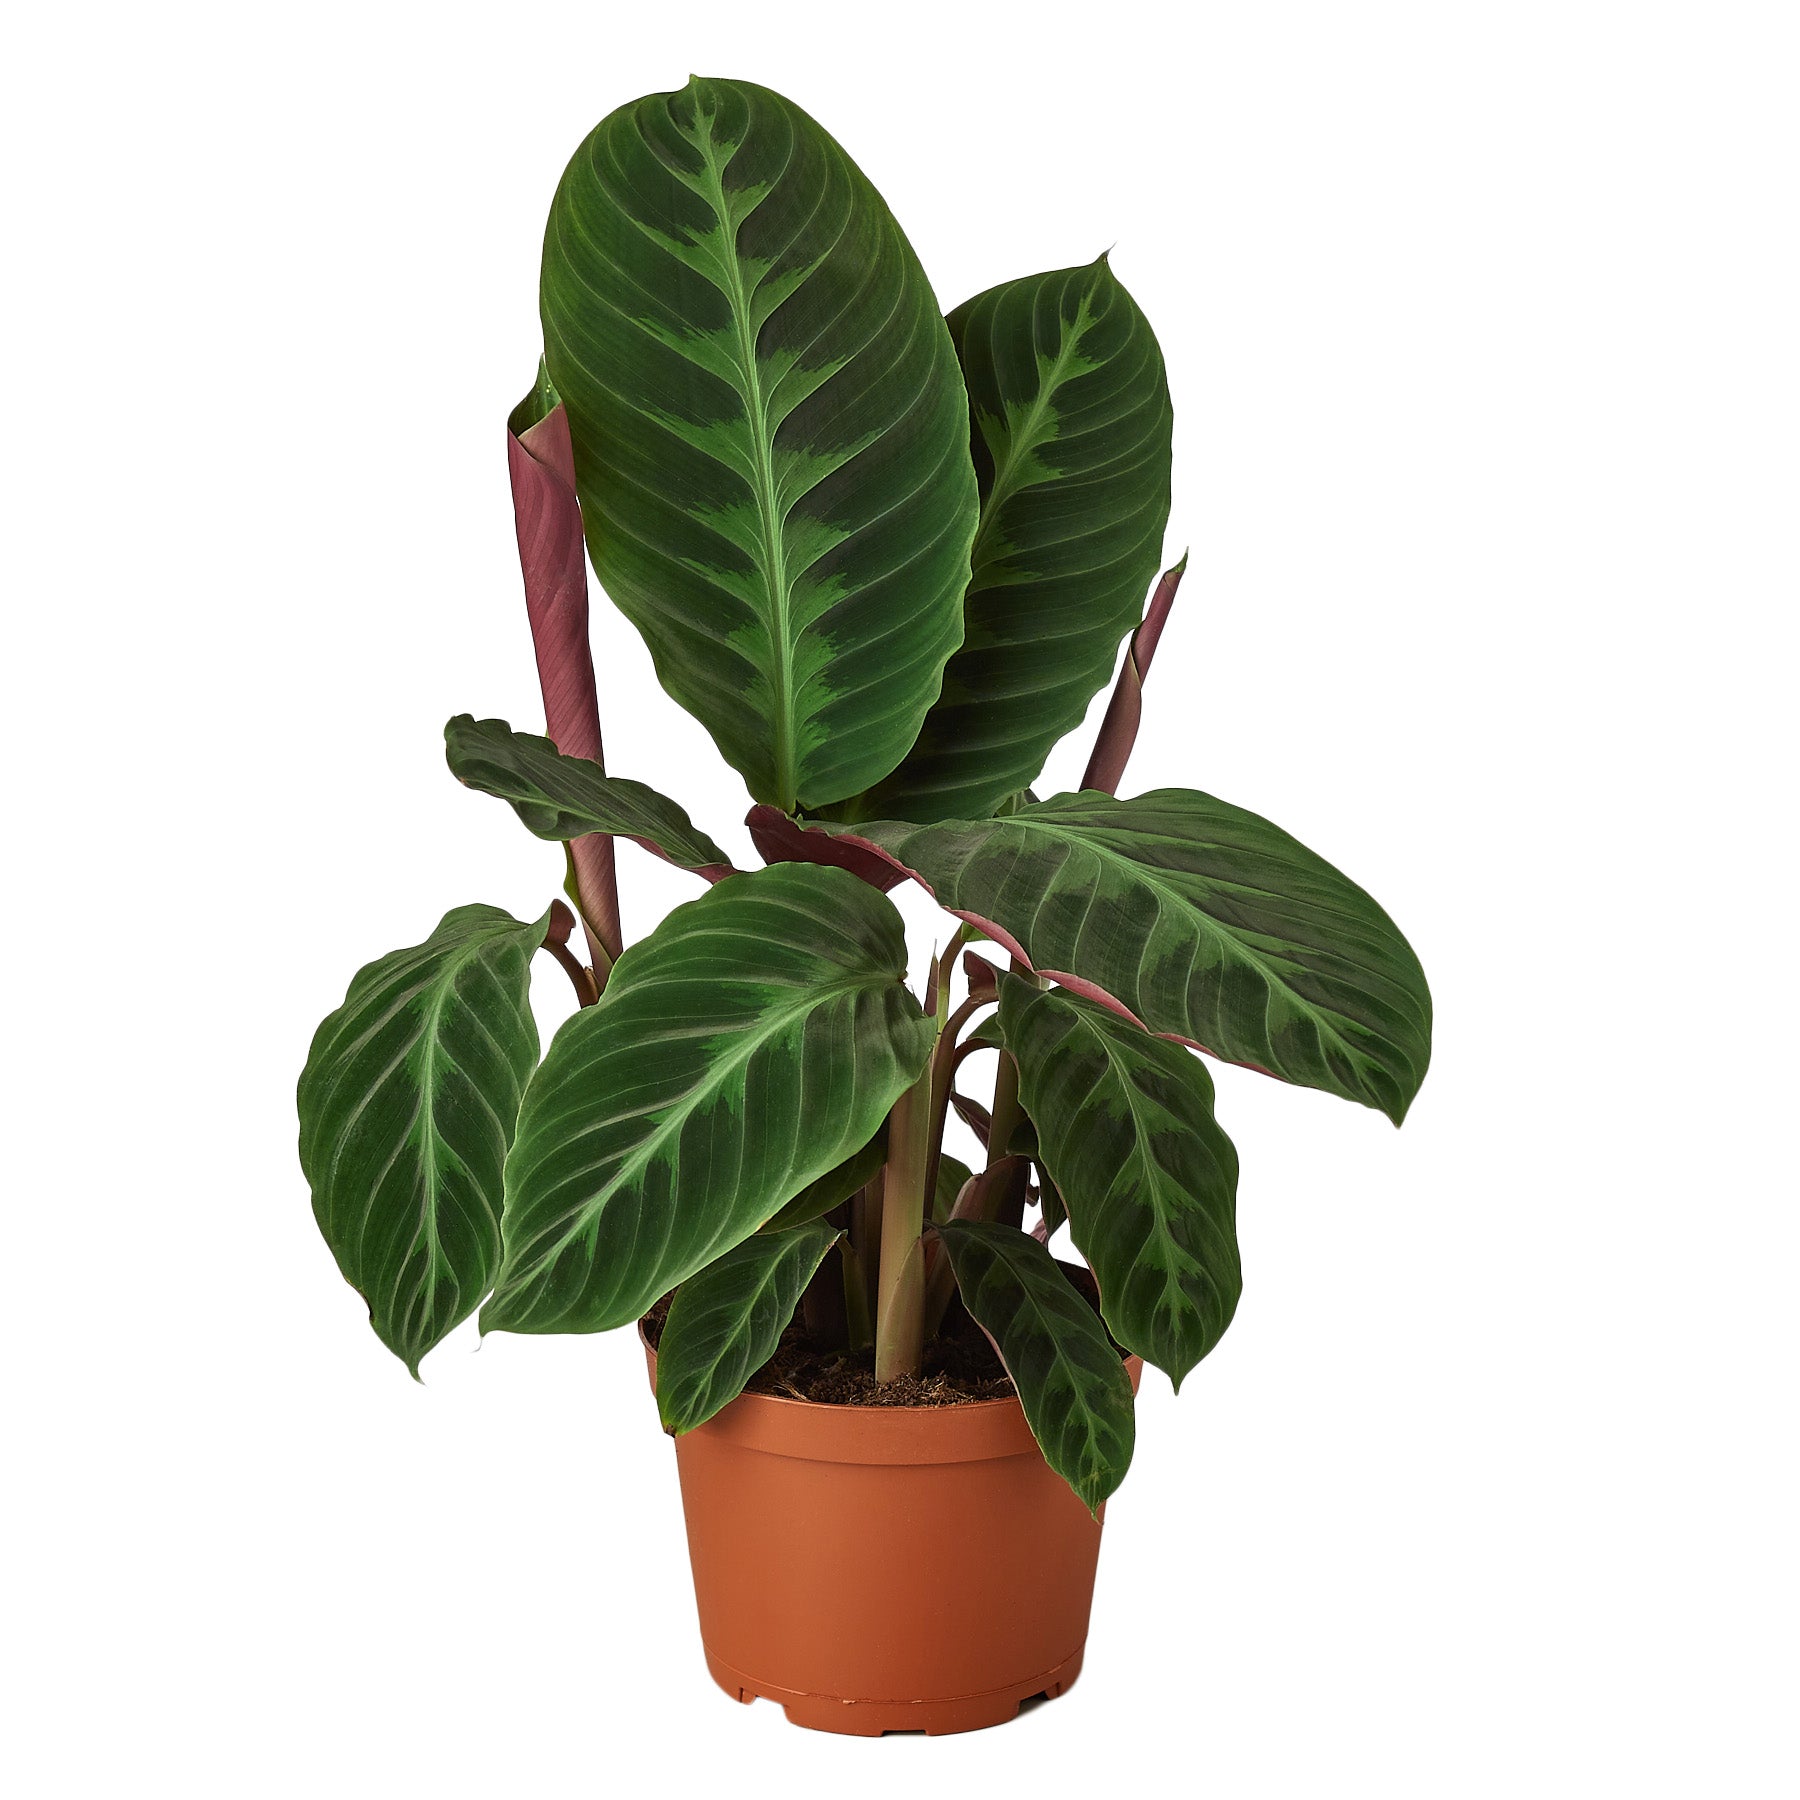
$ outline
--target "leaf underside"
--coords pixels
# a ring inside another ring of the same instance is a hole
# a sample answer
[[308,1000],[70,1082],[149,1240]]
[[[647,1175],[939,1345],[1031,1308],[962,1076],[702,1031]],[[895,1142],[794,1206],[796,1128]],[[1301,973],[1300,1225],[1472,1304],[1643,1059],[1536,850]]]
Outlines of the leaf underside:
[[1096,792],[1059,795],[998,819],[917,825],[889,821],[821,828],[876,848],[922,880],[943,906],[976,924],[1044,974],[1125,1011],[1149,1028],[1293,1083],[1321,1089],[1377,1108],[1399,1123],[1423,1079],[1430,1054],[1431,1001],[1422,971],[1408,943],[1374,900],[1324,860],[1263,818],[1199,792],[1165,788],[1124,802]]
[[1041,1243],[1011,1226],[963,1220],[938,1227],[967,1310],[991,1338],[1018,1391],[1025,1416],[1048,1462],[1092,1511],[1118,1487],[1130,1463],[1135,1437],[1134,1404],[1129,1375],[1095,1314]]
[[949,334],[917,258],[880,196],[836,142],[792,102],[754,84],[697,78],[677,93],[652,95],[610,114],[577,151],[557,190],[546,234],[541,296],[547,367],[568,412],[589,551],[605,589],[646,638],[664,688],[703,723],[757,799],[787,811],[839,801],[888,774],[913,742],[958,640],[978,501],[968,450],[967,398]]
[[867,1144],[929,1055],[933,1029],[904,985],[906,951],[900,918],[887,900],[842,871],[783,866],[729,877],[668,915],[652,935],[625,950],[600,1000],[564,1024],[527,1091],[506,1173],[504,1260],[482,1327],[520,1332],[586,1332],[629,1324],[656,1299],[763,1226],[796,1194]]
[[1235,1232],[1236,1153],[1214,1117],[1212,1078],[1194,1053],[1136,1027],[1111,1010],[1057,989],[1040,990],[1010,974],[1002,982],[1001,1010],[1007,1042],[1018,1064],[1021,1102],[1038,1126],[1039,1151],[1069,1222],[1072,1237],[1096,1275],[1106,1324],[1120,1343],[1168,1373],[1175,1385],[1215,1346],[1233,1316],[1241,1290],[1241,1268]]
[[1091,265],[1025,277],[993,288],[956,309],[948,318],[969,392],[981,510],[965,607],[964,641],[945,669],[943,688],[905,762],[870,793],[831,811],[834,818],[985,818],[1038,775],[1051,748],[1082,720],[1089,702],[1112,675],[1120,641],[1138,623],[1159,559],[1170,507],[1172,413],[1161,351],[1148,322],[1102,257]]
[[315,1216],[345,1278],[367,1300],[375,1333],[417,1376],[420,1359],[478,1305],[500,1260],[503,1165],[539,1045],[528,998],[530,958],[545,934],[547,919],[525,925],[497,908],[470,905],[448,913],[424,943],[380,958],[356,974],[343,1004],[319,1026],[299,1085],[300,1161],[312,1189]]
[[564,842],[593,832],[628,837],[677,866],[716,880],[733,871],[728,856],[708,835],[696,828],[682,806],[642,783],[610,775],[595,761],[562,754],[549,738],[514,732],[503,720],[478,720],[460,714],[445,726],[447,764],[458,779],[475,790],[507,801],[534,836]]

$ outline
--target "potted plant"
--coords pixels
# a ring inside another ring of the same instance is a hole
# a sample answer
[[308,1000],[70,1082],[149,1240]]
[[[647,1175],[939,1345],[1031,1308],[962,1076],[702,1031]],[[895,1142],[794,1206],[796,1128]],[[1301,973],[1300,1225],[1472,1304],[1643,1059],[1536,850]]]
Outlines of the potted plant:
[[[799,1723],[852,1732],[962,1729],[1008,1718],[1026,1695],[1061,1692],[1080,1667],[1103,1503],[1127,1471],[1142,1361],[1180,1382],[1220,1339],[1238,1302],[1237,1163],[1197,1050],[1403,1117],[1427,1068],[1431,1003],[1417,960],[1381,907],[1335,869],[1258,815],[1184,788],[1115,798],[1182,563],[1156,578],[1170,502],[1171,407],[1155,335],[1104,259],[999,285],[943,316],[901,228],[844,150],[792,102],[750,83],[700,79],[613,112],[576,151],[553,200],[542,267],[543,366],[508,433],[515,516],[549,735],[461,715],[446,728],[450,769],[567,850],[568,894],[533,921],[463,905],[418,945],[369,963],[316,1035],[299,1087],[300,1153],[321,1230],[382,1341],[410,1367],[479,1306],[482,1331],[587,1332],[641,1326],[663,1425],[675,1434],[708,1665],[731,1693],[780,1699]],[[604,767],[588,631],[583,530],[601,585],[648,643],[660,680],[746,780],[760,868],[743,873],[673,799]],[[613,845],[623,836],[695,875],[698,894],[628,949],[621,940]],[[1080,791],[1039,799],[1030,784],[1109,679],[1129,639]],[[951,916],[917,993],[891,888],[922,885]],[[541,1060],[526,989],[535,951],[563,966],[579,1003]],[[971,1169],[944,1147],[955,1115],[984,1146]],[[1062,1232],[1088,1267],[1057,1261]]]

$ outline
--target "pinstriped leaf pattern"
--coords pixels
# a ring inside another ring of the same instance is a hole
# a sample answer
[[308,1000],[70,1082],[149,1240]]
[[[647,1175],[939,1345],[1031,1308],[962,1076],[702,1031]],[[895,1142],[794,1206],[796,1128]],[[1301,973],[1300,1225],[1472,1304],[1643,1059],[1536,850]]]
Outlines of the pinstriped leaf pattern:
[[560,183],[547,228],[541,294],[548,371],[567,409],[588,546],[603,585],[648,641],[663,686],[704,724],[757,799],[790,811],[840,800],[885,776],[911,746],[959,638],[978,500],[968,450],[967,400],[948,331],[913,251],[880,197],[840,147],[796,105],[751,83],[697,79],[677,93],[650,96],[610,114],[579,149]]
[[1399,1124],[1424,1077],[1430,1054],[1431,1000],[1418,960],[1388,914],[1338,870],[1264,818],[1196,791],[1165,788],[1127,801],[1089,791],[1029,804],[1004,818],[917,825],[889,821],[825,829],[877,850],[920,879],[946,908],[978,925],[1037,970],[1166,1034],[1293,1083],[1319,1088],[1379,1109]]
[[657,1349],[655,1393],[663,1426],[680,1434],[703,1423],[741,1393],[747,1381],[774,1352],[813,1274],[842,1234],[833,1226],[816,1222],[748,1238],[682,1284],[674,1296]]
[[549,920],[524,925],[497,908],[471,905],[448,913],[428,940],[369,963],[352,981],[344,1003],[320,1025],[299,1083],[300,1153],[318,1224],[345,1278],[367,1300],[376,1335],[417,1375],[420,1358],[478,1306],[499,1263],[503,1166],[527,1080],[537,1060],[538,1040],[528,1001],[528,964]]
[[1088,1000],[1006,975],[1001,988],[1001,1020],[1008,1047],[1018,1063],[1021,1102],[1038,1128],[1039,1153],[1049,1171],[1076,1244],[1094,1272],[1107,1325],[1120,1343],[1168,1373],[1175,1386],[1217,1343],[1233,1316],[1241,1290],[1241,1266],[1235,1234],[1236,1153],[1213,1115],[1213,1080],[1197,1056]]
[[948,318],[970,396],[981,511],[965,605],[964,642],[946,668],[943,689],[905,762],[872,792],[833,812],[837,818],[984,818],[1037,775],[1054,743],[1080,722],[1090,701],[1111,676],[1120,640],[1138,623],[1159,560],[1170,507],[1172,411],[1161,352],[1148,322],[1102,257],[1093,264],[1009,281],[962,305]]
[[934,1029],[904,985],[906,954],[901,919],[888,901],[842,870],[786,865],[729,877],[669,915],[650,937],[625,950],[600,1000],[564,1024],[527,1092],[506,1170],[503,1264],[481,1326],[520,1332],[597,1331],[630,1323],[657,1298],[754,1233],[800,1191],[867,1143],[928,1058]]
[[640,782],[608,775],[600,763],[560,752],[549,738],[515,732],[503,721],[457,716],[445,729],[447,763],[457,778],[475,790],[506,800],[533,834],[552,841],[566,841],[591,832],[628,837],[674,864],[714,881],[733,871],[726,852],[695,826],[680,805]]
[[1123,1481],[1135,1446],[1135,1410],[1130,1378],[1099,1320],[1040,1242],[1011,1226],[962,1219],[938,1227],[966,1308],[993,1342],[1017,1390],[1026,1418],[1048,1462],[1093,1512]]

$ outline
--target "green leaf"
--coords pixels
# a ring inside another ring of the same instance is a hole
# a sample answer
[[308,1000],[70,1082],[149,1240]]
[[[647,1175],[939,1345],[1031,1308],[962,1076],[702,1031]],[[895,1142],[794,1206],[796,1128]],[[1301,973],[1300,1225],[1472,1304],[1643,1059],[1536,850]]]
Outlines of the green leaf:
[[787,811],[835,802],[880,780],[911,746],[959,639],[978,504],[968,445],[967,399],[949,334],[917,258],[880,196],[840,147],[791,101],[751,83],[697,78],[677,93],[651,95],[610,114],[580,148],[560,181],[546,233],[541,298],[548,370],[568,414],[589,551],[604,587],[645,637],[664,688],[702,722],[757,798]]
[[445,728],[447,762],[458,779],[474,789],[507,801],[532,833],[550,841],[567,841],[595,832],[627,837],[676,865],[716,880],[733,871],[727,853],[694,825],[683,807],[640,782],[608,775],[597,762],[561,754],[549,738],[515,732],[502,720],[476,721],[468,715],[458,715]]
[[811,1183],[790,1201],[761,1228],[765,1232],[779,1231],[810,1222],[829,1212],[850,1198],[876,1176],[885,1163],[887,1139],[885,1125],[874,1138],[834,1168]]
[[549,917],[527,925],[492,907],[476,905],[450,911],[423,944],[386,955],[357,972],[343,1004],[318,1027],[298,1089],[301,1159],[319,1226],[345,1278],[367,1301],[374,1331],[417,1377],[420,1359],[480,1303],[499,1261],[503,1164],[539,1045],[528,998],[530,957],[545,935]]
[[663,1426],[680,1434],[703,1423],[740,1394],[749,1378],[772,1356],[810,1280],[842,1233],[817,1221],[797,1228],[752,1236],[682,1283],[673,1299],[657,1349],[656,1396]]
[[657,1298],[759,1229],[795,1195],[866,1144],[929,1057],[934,1028],[905,987],[906,950],[900,917],[888,901],[842,870],[784,865],[728,878],[668,915],[652,935],[625,950],[600,1000],[564,1024],[527,1091],[506,1172],[505,1257],[481,1326],[519,1332],[598,1331],[632,1322]]
[[1166,1372],[1176,1386],[1222,1337],[1241,1294],[1241,1269],[1235,1231],[1236,1153],[1214,1117],[1212,1077],[1191,1051],[1147,1033],[1109,1009],[1058,990],[1041,990],[1009,974],[1002,982],[1001,1009],[1007,1040],[1018,1063],[1022,1104],[1039,1126],[1040,1154],[1061,1198],[1074,1240],[1098,1280],[1104,1318],[1116,1340]]
[[948,910],[973,922],[1042,974],[1124,1011],[1147,1027],[1280,1078],[1375,1106],[1399,1124],[1424,1077],[1430,1054],[1431,1002],[1424,975],[1408,943],[1374,900],[1339,871],[1265,819],[1202,793],[1166,788],[1124,802],[1096,792],[1060,795],[999,819],[922,826],[891,822],[819,829],[879,851],[922,882]]
[[1162,355],[1148,322],[1102,257],[1089,266],[1029,276],[991,289],[955,310],[948,319],[969,391],[981,509],[966,600],[964,642],[945,668],[943,688],[905,762],[873,791],[833,813],[834,817],[931,820],[988,817],[1037,776],[1055,742],[1080,723],[1094,695],[1111,679],[1121,639],[1137,625],[1158,568],[1170,506],[1172,413]]
[[967,1310],[992,1340],[1017,1389],[1026,1418],[1050,1466],[1066,1480],[1090,1510],[1095,1510],[1121,1483],[1131,1459],[1136,1431],[1131,1383],[1119,1355],[1092,1309],[1074,1288],[1044,1246],[1014,1227],[964,1220],[938,1227]]

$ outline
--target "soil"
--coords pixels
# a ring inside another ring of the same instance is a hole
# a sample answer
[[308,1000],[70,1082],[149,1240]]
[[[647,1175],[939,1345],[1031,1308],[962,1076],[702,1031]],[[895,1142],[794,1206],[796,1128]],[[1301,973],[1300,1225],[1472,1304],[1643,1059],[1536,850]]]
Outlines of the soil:
[[[875,1381],[873,1349],[856,1352],[817,1348],[809,1341],[798,1319],[786,1329],[774,1355],[746,1384],[746,1391],[827,1404],[881,1406],[950,1406],[1010,1397],[1015,1391],[988,1339],[959,1306],[955,1305],[939,1336],[924,1349],[921,1374],[879,1384]],[[653,1348],[659,1342],[669,1300],[659,1300],[643,1321],[644,1335]]]

